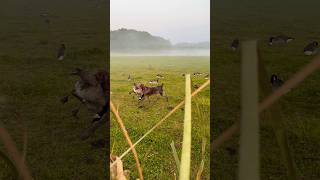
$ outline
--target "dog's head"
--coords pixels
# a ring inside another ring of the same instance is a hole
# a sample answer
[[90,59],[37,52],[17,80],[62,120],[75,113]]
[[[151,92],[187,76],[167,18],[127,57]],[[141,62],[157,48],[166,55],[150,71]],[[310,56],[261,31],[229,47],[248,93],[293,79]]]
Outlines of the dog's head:
[[134,83],[133,87],[133,91],[137,96],[138,94],[138,99],[141,100],[142,100],[144,96],[144,92],[145,86],[142,84],[138,84]]
[[145,87],[143,84],[138,84],[134,83],[133,88],[134,93],[139,94],[143,94],[143,91]]

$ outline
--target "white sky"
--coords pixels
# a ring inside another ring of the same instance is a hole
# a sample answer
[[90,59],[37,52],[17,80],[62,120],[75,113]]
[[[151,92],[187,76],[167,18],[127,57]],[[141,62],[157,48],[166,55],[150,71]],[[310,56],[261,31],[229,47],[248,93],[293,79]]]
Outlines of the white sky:
[[123,28],[133,29],[147,31],[152,34],[168,39],[173,43],[182,42],[191,42],[210,41],[210,0],[111,0],[111,5],[110,9],[111,13],[110,25],[112,30]]

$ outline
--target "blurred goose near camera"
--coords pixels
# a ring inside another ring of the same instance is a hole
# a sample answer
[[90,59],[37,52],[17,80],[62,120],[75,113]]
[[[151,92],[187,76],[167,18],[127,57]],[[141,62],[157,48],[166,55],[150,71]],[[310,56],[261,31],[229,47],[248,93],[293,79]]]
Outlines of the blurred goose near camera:
[[58,50],[57,57],[59,61],[60,59],[60,61],[64,59],[65,55],[66,48],[65,44],[61,44],[60,48]]
[[232,41],[231,45],[231,49],[232,51],[236,51],[239,47],[240,42],[238,41],[240,40],[236,39]]
[[[73,114],[76,118],[82,104],[86,105],[88,110],[93,113],[96,113],[102,110],[106,103],[106,97],[108,94],[108,73],[105,71],[100,71],[95,74],[92,74],[87,71],[83,70],[79,68],[76,68],[71,74],[71,75],[75,75],[80,77],[80,79],[75,83],[74,88],[71,93],[74,97],[75,97],[81,102],[79,106],[74,111],[73,109]],[[68,102],[68,100],[69,94],[61,99],[62,104]]]
[[316,41],[314,41],[310,43],[304,48],[304,54],[307,55],[313,55],[317,53],[319,49],[318,44],[318,42]]
[[269,45],[284,44],[286,44],[292,41],[293,40],[295,39],[293,38],[288,36],[282,35],[281,35],[274,37],[270,37],[269,40]]

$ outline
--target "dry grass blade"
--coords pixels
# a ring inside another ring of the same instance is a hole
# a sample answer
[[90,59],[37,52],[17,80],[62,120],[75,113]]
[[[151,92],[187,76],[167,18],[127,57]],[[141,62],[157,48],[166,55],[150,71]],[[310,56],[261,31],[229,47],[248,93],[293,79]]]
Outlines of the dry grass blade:
[[[137,141],[133,144],[133,148],[134,147],[139,143],[155,129],[159,126],[169,117],[183,105],[185,101],[182,101],[173,109],[163,118],[148,131]],[[192,97],[196,95],[201,91],[207,86],[210,84],[210,80],[208,80],[196,90],[192,93]],[[119,158],[121,159],[127,154],[131,151],[131,148],[128,148]],[[114,164],[114,163],[110,165],[113,166]]]
[[190,179],[190,175],[191,155],[191,141],[192,137],[191,128],[192,127],[191,120],[191,93],[191,83],[190,74],[186,74],[185,76],[186,80],[185,89],[185,106],[184,113],[185,111],[184,118],[184,124],[183,139],[181,157],[180,171],[179,176],[179,180],[185,180]]
[[260,179],[259,172],[260,167],[259,162],[259,129],[258,96],[258,65],[257,42],[255,41],[245,41],[242,45],[242,51],[241,74],[241,107],[240,136],[240,149],[239,153],[240,157],[239,162],[239,180],[246,180],[251,179],[258,180]]
[[207,139],[203,138],[202,143],[202,155],[201,153],[202,158],[201,163],[196,176],[196,180],[201,180],[201,178],[204,168],[205,151],[206,145],[206,140]]
[[110,179],[113,180],[126,180],[128,179],[127,175],[128,177],[128,172],[124,171],[123,167],[123,163],[117,156],[111,155],[110,160],[116,163],[116,164],[117,165],[112,168],[110,168]]
[[23,162],[25,162],[27,151],[27,142],[28,138],[27,129],[26,122],[21,118],[21,114],[18,112],[16,112],[16,114],[17,118],[20,123],[23,135],[22,134],[23,145],[22,156]]
[[171,147],[173,156],[177,167],[177,174],[179,174],[180,161],[178,157],[178,154],[176,150],[174,141],[172,141],[170,145]]
[[4,146],[13,162],[19,173],[19,176],[26,180],[29,180],[34,179],[31,176],[27,167],[23,161],[22,157],[19,153],[14,142],[9,134],[4,127],[0,123],[0,140],[3,142]]
[[[141,168],[137,152],[136,151],[129,136],[124,124],[117,110],[112,102],[113,101],[110,101],[110,105],[111,109],[115,116],[117,121],[118,122],[123,133],[130,147],[131,150],[132,148],[132,152],[134,156],[134,158],[136,162],[137,169],[139,174],[140,180],[143,180],[142,168]],[[120,157],[119,160],[121,160]],[[109,167],[112,168],[112,166]],[[112,163],[113,164],[116,162]]]
[[0,160],[1,158],[4,162],[5,160],[5,163],[13,170],[15,177],[13,178],[17,179],[17,177],[18,173],[16,168],[15,167],[13,163],[6,154],[1,151],[0,152]]
[[[262,101],[263,102],[259,104],[259,112],[261,112],[267,108],[271,105],[283,95],[291,89],[295,87],[315,71],[320,68],[320,55],[318,55],[318,56],[314,58],[314,60],[303,68],[292,77],[292,78],[285,82],[282,86],[269,96]],[[221,145],[226,141],[230,139],[233,135],[239,131],[239,125],[237,122],[231,126],[212,142],[212,146],[211,150],[214,151]]]

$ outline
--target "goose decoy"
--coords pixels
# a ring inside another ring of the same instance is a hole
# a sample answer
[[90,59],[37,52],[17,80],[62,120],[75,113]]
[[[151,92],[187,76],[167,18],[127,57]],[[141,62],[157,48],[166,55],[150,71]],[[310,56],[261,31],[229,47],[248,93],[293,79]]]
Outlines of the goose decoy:
[[279,87],[283,85],[283,81],[276,75],[274,73],[271,77],[270,83],[271,83],[273,91],[274,90],[275,90],[279,88]]
[[192,75],[197,76],[201,76],[203,74],[199,72],[196,72]]
[[208,74],[203,78],[207,80],[209,79],[209,74]]
[[158,84],[159,83],[159,79],[155,80],[151,80],[150,79],[149,84]]
[[159,79],[163,79],[164,78],[161,74],[157,74],[156,77]]
[[282,44],[286,44],[292,41],[293,40],[295,39],[293,38],[288,36],[282,35],[281,35],[274,37],[270,37],[269,40],[269,45]]
[[185,77],[185,73],[183,73],[182,76]]
[[239,47],[240,42],[238,41],[240,40],[236,39],[232,41],[231,45],[231,49],[232,51],[236,51]]
[[318,42],[316,41],[314,41],[310,43],[304,48],[304,54],[307,55],[313,55],[317,53],[318,51]]
[[59,61],[60,59],[60,61],[64,59],[66,47],[65,44],[61,44],[60,48],[58,50],[57,57]]

